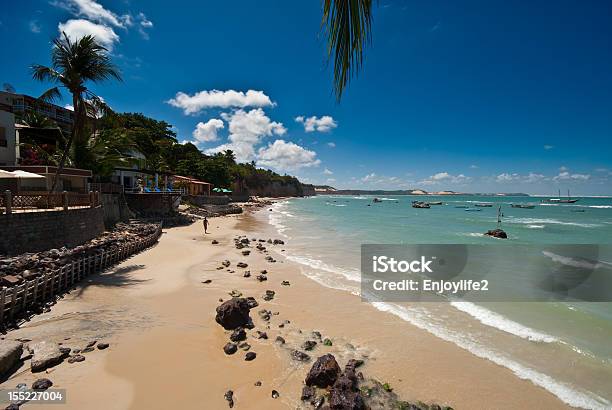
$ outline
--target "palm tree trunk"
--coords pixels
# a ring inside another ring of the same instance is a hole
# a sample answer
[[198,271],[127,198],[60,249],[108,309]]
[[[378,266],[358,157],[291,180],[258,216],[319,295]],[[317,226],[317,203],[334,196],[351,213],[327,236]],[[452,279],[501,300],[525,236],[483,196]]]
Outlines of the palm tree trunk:
[[81,106],[78,94],[74,93],[73,96],[74,118],[73,127],[72,131],[64,148],[60,161],[56,170],[51,188],[49,192],[54,192],[57,185],[58,180],[59,176],[64,168],[66,161],[76,134],[80,132],[81,114]]

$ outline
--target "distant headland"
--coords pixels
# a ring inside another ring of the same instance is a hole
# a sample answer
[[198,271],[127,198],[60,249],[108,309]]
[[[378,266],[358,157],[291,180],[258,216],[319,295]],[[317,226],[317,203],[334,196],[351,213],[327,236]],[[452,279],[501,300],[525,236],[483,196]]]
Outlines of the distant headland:
[[375,195],[379,196],[388,195],[463,195],[486,196],[530,196],[529,194],[523,193],[470,193],[451,191],[434,191],[430,192],[420,189],[396,190],[368,190],[346,189],[337,189],[328,185],[315,185],[314,188],[316,194],[321,195],[331,194],[336,195]]

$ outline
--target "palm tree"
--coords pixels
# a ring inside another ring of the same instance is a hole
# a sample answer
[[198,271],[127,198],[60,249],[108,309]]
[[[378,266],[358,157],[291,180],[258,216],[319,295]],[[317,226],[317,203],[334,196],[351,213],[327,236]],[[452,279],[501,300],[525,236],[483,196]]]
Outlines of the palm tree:
[[334,91],[337,101],[341,99],[343,92],[350,80],[361,68],[364,58],[364,48],[371,40],[372,0],[324,0],[322,24],[327,40],[327,47],[328,59],[333,60],[334,86]]
[[45,93],[46,98],[57,98],[60,94],[59,87],[63,87],[71,93],[75,116],[72,130],[62,154],[51,189],[51,191],[55,190],[58,177],[74,144],[81,149],[75,149],[74,155],[75,165],[80,167],[85,153],[82,148],[87,146],[87,120],[97,109],[104,106],[103,101],[86,87],[86,83],[90,81],[96,83],[113,78],[121,82],[121,76],[118,70],[112,63],[107,53],[107,49],[98,43],[94,36],[88,35],[72,42],[64,32],[62,37],[54,40],[51,54],[52,66],[35,65],[31,66],[33,78],[40,81],[49,81],[57,85]]

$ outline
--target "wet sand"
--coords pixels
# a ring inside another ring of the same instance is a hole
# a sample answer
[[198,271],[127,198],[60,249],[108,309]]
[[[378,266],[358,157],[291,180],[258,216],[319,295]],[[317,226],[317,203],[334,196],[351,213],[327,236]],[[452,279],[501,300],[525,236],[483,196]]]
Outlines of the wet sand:
[[[271,227],[248,214],[211,219],[210,234],[203,235],[201,221],[189,226],[165,230],[158,245],[125,261],[108,272],[93,276],[55,305],[50,312],[37,316],[21,328],[7,334],[6,338],[50,339],[80,349],[91,339],[108,341],[111,348],[86,353],[84,363],[65,363],[33,376],[26,367],[0,386],[6,389],[24,381],[29,384],[38,377],[49,377],[56,387],[68,389],[65,409],[105,409],[228,408],[223,394],[230,389],[234,391],[235,408],[295,408],[300,406],[299,398],[304,378],[311,365],[291,361],[289,352],[310,338],[314,329],[333,341],[333,346],[318,345],[310,354],[314,358],[326,353],[333,353],[342,367],[349,358],[363,358],[367,362],[361,369],[365,375],[390,384],[402,399],[450,405],[456,409],[567,408],[555,396],[528,381],[519,379],[509,370],[474,355],[411,325],[394,316],[379,311],[349,293],[326,288],[303,276],[298,265],[285,260],[275,252],[269,252],[278,262],[272,263],[252,246],[250,256],[244,256],[234,247],[233,238],[244,233],[250,238],[275,238]],[[244,350],[228,357],[222,352],[229,335],[214,321],[215,309],[233,288],[256,298],[260,306],[250,311],[256,328],[248,332],[247,341],[257,356],[251,363],[244,360]],[[265,308],[275,313],[267,324],[256,312]],[[216,269],[224,259],[231,260],[231,272]],[[276,291],[274,300],[264,301],[261,297],[267,289]],[[263,268],[268,271],[268,280],[260,283],[255,278]],[[267,331],[268,340],[254,339],[256,330]],[[273,341],[279,335],[287,340],[283,347]],[[46,406],[26,404],[23,408],[50,408]],[[235,267],[241,260],[250,266],[245,269]],[[271,397],[272,388],[281,394],[276,400]],[[282,245],[263,244],[280,251]],[[245,270],[250,270],[251,278],[242,277]],[[291,321],[281,329],[278,325],[286,320]],[[285,279],[291,286],[280,285]],[[260,388],[253,384],[261,380]]]

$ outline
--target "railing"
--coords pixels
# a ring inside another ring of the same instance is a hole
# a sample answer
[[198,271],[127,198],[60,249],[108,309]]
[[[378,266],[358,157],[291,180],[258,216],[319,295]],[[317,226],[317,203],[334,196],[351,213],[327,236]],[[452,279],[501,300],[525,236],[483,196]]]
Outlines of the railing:
[[93,208],[101,205],[101,200],[99,192],[80,193],[76,192],[39,192],[35,191],[29,192],[22,192],[15,194],[7,190],[0,197],[0,214],[4,213],[9,214],[16,212],[35,212],[59,210],[64,210],[89,207]]
[[97,253],[74,260],[54,271],[42,275],[32,280],[27,281],[19,285],[8,288],[3,286],[0,292],[0,327],[4,327],[4,323],[12,323],[21,314],[69,290],[74,284],[90,274],[103,271],[107,268],[122,261],[132,255],[142,251],[156,243],[161,235],[161,226],[158,226],[154,233],[144,238],[123,245],[110,251],[102,250]]
[[155,194],[187,194],[187,192],[186,188],[172,188],[174,189],[159,188],[158,187],[159,191],[155,191],[155,189],[148,188],[147,187],[148,191],[144,190],[140,191],[142,190],[139,188],[125,188],[125,193],[132,193]]
[[90,186],[90,190],[93,191],[97,191],[103,193],[122,193],[124,190],[123,186],[119,184],[111,183],[91,183]]

